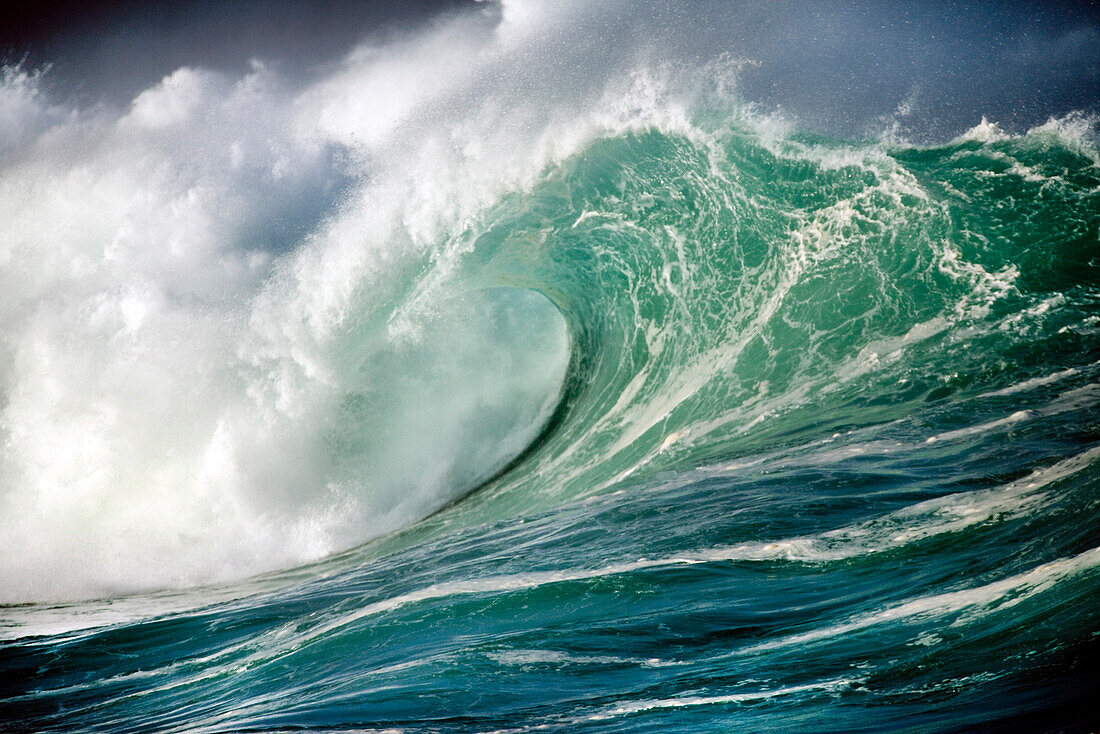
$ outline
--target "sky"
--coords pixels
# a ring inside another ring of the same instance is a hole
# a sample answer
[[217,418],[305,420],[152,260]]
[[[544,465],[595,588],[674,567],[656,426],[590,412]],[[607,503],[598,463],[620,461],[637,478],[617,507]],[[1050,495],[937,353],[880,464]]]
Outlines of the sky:
[[[579,40],[704,60],[725,56],[748,62],[742,71],[741,94],[765,108],[783,111],[811,129],[854,137],[865,135],[888,117],[902,118],[917,138],[949,138],[986,117],[1017,132],[1073,110],[1097,112],[1100,84],[1100,5],[1096,2],[742,2],[641,2],[565,3],[586,19],[572,27]],[[239,73],[255,58],[286,76],[306,78],[338,60],[360,42],[383,44],[459,13],[481,15],[488,26],[500,21],[496,3],[464,0],[298,2],[283,0],[256,2],[91,2],[78,3],[8,2],[0,13],[0,44],[5,62],[37,70],[49,65],[46,86],[86,104],[102,101],[122,105],[183,65]]]

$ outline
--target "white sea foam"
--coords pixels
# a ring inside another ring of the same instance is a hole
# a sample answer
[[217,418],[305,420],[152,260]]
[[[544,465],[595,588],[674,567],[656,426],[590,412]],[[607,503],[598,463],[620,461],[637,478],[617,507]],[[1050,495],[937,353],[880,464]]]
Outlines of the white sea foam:
[[882,624],[918,620],[927,627],[930,620],[939,620],[949,626],[960,626],[981,618],[1013,607],[1030,598],[1050,589],[1061,580],[1081,574],[1093,572],[1100,564],[1100,547],[1068,558],[1060,559],[986,585],[912,599],[876,612],[856,616],[843,623],[783,637],[740,650],[737,654],[753,654],[763,651],[830,640]]
[[487,655],[498,664],[513,666],[538,666],[542,665],[563,666],[622,666],[626,665],[653,668],[676,666],[686,664],[675,661],[668,661],[657,658],[647,658],[600,655],[577,655],[551,650],[501,650]]
[[813,683],[752,691],[742,691],[709,696],[687,695],[658,699],[643,699],[618,702],[597,713],[590,716],[589,720],[604,720],[610,718],[635,714],[656,709],[662,709],[752,703],[776,698],[796,695],[835,694],[851,688],[862,681],[857,678],[839,678]]
[[[977,142],[985,144],[998,143],[1010,140],[1043,145],[1055,142],[1060,146],[1091,160],[1095,165],[1100,165],[1100,149],[1098,149],[1096,116],[1078,111],[1074,111],[1059,117],[1052,117],[1042,124],[1032,127],[1023,135],[1011,135],[995,122],[989,121],[983,116],[980,122],[954,139],[953,143]],[[1012,164],[1008,172],[1031,181],[1043,181],[1047,178],[1002,153],[991,153],[995,159],[1006,160]]]
[[[328,618],[304,629],[297,622],[224,652],[218,656],[253,650],[239,665],[252,665],[310,644],[362,620],[387,614],[408,605],[472,595],[492,595],[519,592],[552,584],[575,582],[658,569],[669,569],[700,564],[745,561],[793,561],[803,563],[821,563],[884,552],[939,535],[954,533],[985,523],[1007,521],[1043,505],[1044,487],[1092,466],[1100,457],[1100,447],[1064,460],[1007,485],[986,490],[954,494],[922,502],[876,519],[814,535],[693,550],[661,557],[626,560],[597,567],[547,570],[441,582],[383,599]],[[863,628],[897,617],[956,611],[972,606],[990,605],[1012,592],[1038,593],[1059,578],[1093,568],[1100,560],[1100,548],[981,588],[915,600],[895,609],[860,617],[835,628],[820,629],[796,637],[808,641]],[[771,647],[790,644],[785,638],[763,645]],[[537,662],[539,652],[527,660]]]
[[994,143],[1008,140],[1011,136],[1002,129],[996,122],[992,122],[988,120],[983,116],[978,124],[958,136],[953,142],[957,143],[966,142]]
[[1052,117],[1046,122],[1028,131],[1027,137],[1038,142],[1056,141],[1059,145],[1069,149],[1091,160],[1095,166],[1100,166],[1100,142],[1097,135],[1098,118],[1094,115],[1080,112],[1072,112],[1060,117]]

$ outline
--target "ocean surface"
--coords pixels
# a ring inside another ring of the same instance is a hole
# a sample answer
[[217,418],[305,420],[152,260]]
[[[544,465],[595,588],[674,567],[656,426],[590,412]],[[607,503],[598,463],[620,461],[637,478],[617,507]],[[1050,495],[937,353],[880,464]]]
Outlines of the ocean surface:
[[[384,60],[355,58],[312,88],[287,90],[259,64],[240,80],[184,68],[118,112],[60,107],[25,69],[5,71],[3,108],[13,120],[0,178],[0,309],[4,447],[0,459],[0,731],[399,732],[1090,732],[1100,727],[1100,168],[1095,119],[1074,112],[1013,134],[987,119],[947,142],[915,144],[886,124],[875,135],[823,136],[745,102],[736,92],[737,67],[682,71],[639,64],[557,116],[535,109],[464,95],[483,81],[458,75],[446,54],[417,77],[399,59],[424,54],[414,43]],[[354,105],[398,70],[409,88],[444,90],[364,114]]]

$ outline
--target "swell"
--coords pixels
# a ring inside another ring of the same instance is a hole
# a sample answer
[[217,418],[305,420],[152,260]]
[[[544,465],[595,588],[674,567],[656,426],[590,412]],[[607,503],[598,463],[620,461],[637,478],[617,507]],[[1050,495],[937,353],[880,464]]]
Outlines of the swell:
[[1090,369],[1100,355],[1091,337],[1096,301],[1088,274],[1096,268],[1090,243],[1097,230],[1095,165],[1072,117],[1022,136],[978,144],[970,136],[934,149],[885,144],[839,144],[813,139],[770,140],[757,128],[700,120],[691,137],[652,131],[602,141],[548,172],[539,185],[492,208],[476,229],[467,266],[489,282],[517,283],[546,295],[564,315],[572,336],[573,362],[552,430],[525,454],[522,470],[487,483],[478,513],[531,511],[550,496],[560,501],[613,488],[626,476],[775,450],[914,416],[934,415],[979,395],[1062,369]]

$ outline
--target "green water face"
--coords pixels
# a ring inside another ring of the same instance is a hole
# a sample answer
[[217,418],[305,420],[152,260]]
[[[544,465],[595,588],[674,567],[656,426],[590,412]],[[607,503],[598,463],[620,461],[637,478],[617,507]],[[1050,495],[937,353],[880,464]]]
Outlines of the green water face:
[[985,142],[963,139],[935,149],[832,142],[806,135],[773,142],[752,128],[710,119],[691,137],[652,131],[602,141],[550,171],[531,192],[508,197],[463,237],[470,250],[464,276],[478,282],[520,284],[545,294],[564,313],[573,336],[574,366],[566,388],[564,419],[527,468],[496,485],[487,501],[506,512],[537,506],[548,494],[561,499],[602,491],[629,474],[773,449],[911,415],[929,404],[970,396],[1097,359],[1095,339],[1099,173],[1086,149],[1075,151],[1051,130]]

